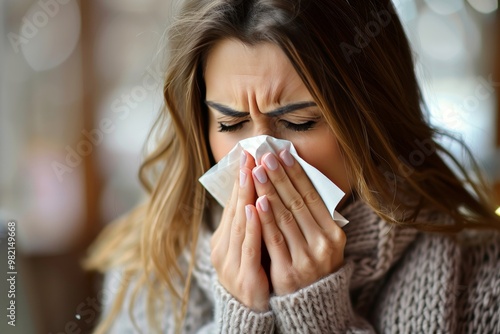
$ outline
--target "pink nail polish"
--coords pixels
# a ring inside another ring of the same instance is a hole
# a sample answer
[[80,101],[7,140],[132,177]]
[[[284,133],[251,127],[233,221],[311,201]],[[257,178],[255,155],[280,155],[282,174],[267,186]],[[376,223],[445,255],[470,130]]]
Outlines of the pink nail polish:
[[265,171],[262,165],[255,168],[254,168],[252,172],[259,182],[262,183],[262,184],[267,182],[267,176]]
[[247,220],[251,220],[252,216],[252,212],[251,207],[250,205],[246,205],[245,207],[245,211]]
[[268,153],[264,158],[264,162],[269,169],[274,171],[275,170],[278,168],[278,162],[274,155],[272,153]]
[[293,157],[290,153],[288,149],[286,149],[280,153],[280,158],[282,159],[286,166],[290,167],[293,166],[294,162],[294,158]]
[[267,212],[269,209],[269,203],[266,195],[263,195],[257,199],[257,203],[258,204],[262,211]]
[[240,187],[244,186],[246,181],[246,177],[247,177],[246,173],[244,173],[244,172],[240,170]]

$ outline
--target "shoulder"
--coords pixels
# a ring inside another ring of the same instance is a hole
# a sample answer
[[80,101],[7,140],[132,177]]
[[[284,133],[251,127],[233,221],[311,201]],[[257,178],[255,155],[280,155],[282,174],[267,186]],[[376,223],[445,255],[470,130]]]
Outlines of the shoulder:
[[463,236],[457,237],[440,234],[420,233],[413,244],[412,244],[388,277],[386,284],[379,296],[379,303],[374,314],[381,329],[402,331],[447,332],[500,332],[500,270],[500,238],[498,233],[491,233],[487,237],[483,234],[475,235],[476,242],[471,242],[470,235],[466,243]]
[[459,315],[460,332],[477,332],[500,333],[500,232],[480,232],[468,235],[464,238],[459,239],[459,244],[461,252],[460,275],[460,282],[457,288],[457,308],[461,311]]
[[[105,271],[102,289],[98,296],[102,304],[102,313],[100,325],[109,320],[109,326],[105,332],[113,334],[132,333],[137,333],[139,328],[143,333],[149,333],[154,331],[148,318],[150,314],[159,321],[161,331],[165,333],[175,333],[176,302],[164,287],[158,287],[152,295],[148,290],[146,283],[142,281],[139,274],[128,274],[119,267]],[[212,305],[207,299],[204,293],[197,284],[196,279],[193,279],[189,293],[188,310],[183,326],[183,333],[191,333],[202,327],[212,316]],[[182,293],[180,284],[177,289]]]
[[113,267],[104,272],[104,278],[102,288],[98,295],[98,298],[102,304],[102,312],[100,325],[109,322],[110,327],[106,329],[106,333],[126,333],[134,331],[134,322],[138,328],[148,328],[147,325],[145,290],[139,288],[134,300],[131,304],[134,290],[138,283],[138,274],[127,273],[122,267]]
[[427,269],[431,271],[443,272],[445,271],[456,276],[456,279],[463,284],[467,284],[471,281],[488,281],[497,280],[497,285],[500,281],[500,242],[500,232],[496,231],[480,232],[475,232],[467,231],[455,236],[441,234],[423,233],[419,233],[419,235],[402,260],[402,267],[418,266],[420,271]]
[[445,262],[453,262],[463,279],[468,280],[479,275],[483,275],[500,278],[500,271],[494,269],[500,266],[500,231],[465,231],[455,236],[441,234],[421,233],[412,247],[409,251],[409,258],[416,260],[422,258],[428,261],[433,261],[437,264]]

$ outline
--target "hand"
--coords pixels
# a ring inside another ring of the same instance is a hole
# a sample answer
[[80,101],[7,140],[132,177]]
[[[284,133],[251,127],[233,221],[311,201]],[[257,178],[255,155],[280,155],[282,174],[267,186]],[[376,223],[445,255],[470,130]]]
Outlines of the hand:
[[211,240],[211,260],[217,273],[219,281],[224,288],[244,305],[256,311],[267,311],[269,307],[269,282],[266,274],[261,264],[261,246],[262,240],[260,224],[257,211],[254,206],[256,196],[251,171],[255,165],[253,157],[243,151],[239,177],[234,186],[231,198],[224,210],[221,221]]
[[280,153],[279,159],[271,153],[264,155],[260,166],[253,169],[253,177],[256,190],[259,196],[256,205],[262,228],[263,238],[271,259],[270,279],[276,294],[281,295],[292,293],[315,282],[340,268],[343,263],[343,254],[346,241],[346,237],[343,231],[333,220],[324,203],[302,168],[287,150]]

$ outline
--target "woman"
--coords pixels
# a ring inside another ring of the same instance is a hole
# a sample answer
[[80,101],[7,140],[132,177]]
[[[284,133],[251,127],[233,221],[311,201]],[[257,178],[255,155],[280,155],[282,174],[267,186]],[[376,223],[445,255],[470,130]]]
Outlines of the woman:
[[[500,277],[498,270],[500,252],[498,232],[479,233],[484,230],[498,231],[500,224],[480,174],[470,175],[435,139],[443,134],[427,125],[407,39],[394,9],[389,1],[273,0],[188,0],[169,31],[169,62],[164,89],[165,108],[154,128],[158,148],[148,156],[141,170],[141,179],[150,193],[149,201],[118,222],[107,227],[94,246],[86,266],[106,273],[103,291],[104,315],[96,333],[137,331],[266,333],[415,332],[500,332]],[[322,172],[347,194],[337,210],[351,221],[344,229],[337,227],[304,172],[287,151],[265,155],[259,164],[247,153],[242,154],[240,174],[224,211],[204,190],[197,179],[231,150],[239,140],[263,134],[292,141],[299,155]]]

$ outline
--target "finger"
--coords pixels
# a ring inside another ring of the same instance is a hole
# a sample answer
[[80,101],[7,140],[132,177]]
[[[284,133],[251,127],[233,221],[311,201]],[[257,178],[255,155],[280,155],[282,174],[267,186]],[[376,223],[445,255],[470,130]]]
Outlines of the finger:
[[241,250],[246,228],[246,220],[245,206],[254,203],[255,199],[255,192],[252,178],[250,177],[251,171],[244,167],[240,169],[239,178],[238,196],[235,214],[231,222],[228,255],[235,264],[239,265],[241,257]]
[[245,268],[247,268],[250,272],[255,273],[259,271],[261,267],[261,242],[262,238],[261,233],[261,228],[258,214],[256,208],[252,205],[248,205],[245,207],[246,219],[246,227],[242,250],[241,259],[241,265]]
[[305,203],[317,224],[324,229],[331,229],[334,225],[336,228],[337,224],[332,224],[333,220],[331,214],[309,178],[301,166],[290,153],[288,149],[286,149],[279,153],[279,158],[283,169],[296,190],[300,195]]
[[[238,203],[238,197],[240,178],[240,174],[238,174],[235,180],[233,187],[231,196],[229,200],[224,209],[219,226],[214,233],[212,240],[212,244],[215,244],[220,237],[220,233],[221,234],[229,235],[232,221],[235,215],[237,203]],[[240,161],[240,167],[248,166],[246,168],[253,168],[255,164],[252,156],[245,151],[242,151]],[[227,244],[226,247],[227,250]]]
[[243,150],[241,156],[240,164],[240,168],[244,167],[249,169],[252,170],[256,165],[254,157],[247,152],[248,151]]
[[280,264],[280,267],[287,267],[291,262],[291,256],[284,237],[282,233],[276,224],[272,211],[272,209],[266,195],[263,195],[256,200],[256,207],[259,217],[263,239],[267,248],[270,257],[273,262]]
[[274,154],[268,153],[263,156],[262,161],[271,182],[286,209],[291,212],[309,245],[310,244],[315,241],[320,230],[319,226],[315,220],[300,193],[295,188],[288,176]]
[[253,169],[252,173],[254,180],[255,188],[257,192],[258,196],[266,195],[272,209],[274,219],[278,227],[282,232],[292,256],[294,251],[302,251],[307,245],[306,240],[293,215],[284,205],[280,197],[272,183],[268,179],[264,166],[261,165]]

